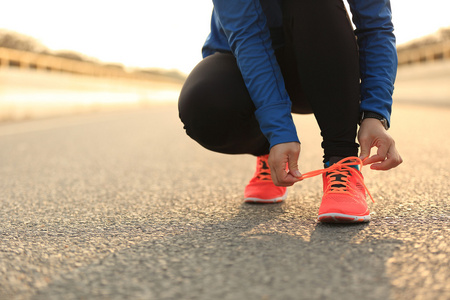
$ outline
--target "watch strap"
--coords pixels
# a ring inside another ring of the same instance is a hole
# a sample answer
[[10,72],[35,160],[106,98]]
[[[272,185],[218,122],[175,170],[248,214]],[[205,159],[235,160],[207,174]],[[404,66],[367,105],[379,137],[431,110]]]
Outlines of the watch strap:
[[385,128],[387,130],[389,129],[389,125],[385,117],[377,113],[369,111],[364,111],[361,113],[360,124],[361,124],[364,119],[369,118],[373,118],[379,120]]

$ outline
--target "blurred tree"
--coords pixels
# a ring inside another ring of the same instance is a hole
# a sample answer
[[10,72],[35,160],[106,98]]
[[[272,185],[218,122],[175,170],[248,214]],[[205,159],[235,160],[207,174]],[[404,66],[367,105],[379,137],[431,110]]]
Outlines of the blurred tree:
[[442,28],[437,31],[436,32],[416,39],[402,45],[398,48],[405,49],[413,49],[418,48],[425,45],[430,45],[442,43],[446,41],[450,40],[450,27],[446,27],[448,28]]
[[65,51],[59,51],[55,53],[48,53],[51,55],[63,58],[79,61],[85,61],[87,60],[83,55],[72,51],[68,51],[64,50]]
[[450,27],[446,28],[442,28],[441,30],[441,34],[442,40],[446,41],[449,40],[450,40]]
[[180,80],[184,80],[186,79],[186,75],[182,73],[178,70],[174,69],[170,70],[162,69],[151,68],[149,69],[142,69],[135,71],[139,73],[143,73],[160,76],[167,77]]
[[125,69],[123,65],[118,63],[105,63],[107,64],[103,64],[103,66],[120,70],[124,70]]
[[[88,62],[120,70],[125,70],[124,65],[117,63],[103,63],[94,58],[91,58],[85,55],[69,50],[53,51],[47,48],[36,39],[26,35],[12,31],[9,31],[4,29],[0,29],[0,47],[3,47],[18,50],[31,52],[48,55],[69,59],[71,60]],[[169,70],[152,68],[150,69],[136,69],[131,72],[139,73],[150,74],[162,77],[170,78],[182,81],[186,80],[186,75],[177,70]],[[18,66],[20,62],[11,62],[13,63],[17,63]]]
[[4,30],[0,30],[0,47],[2,47],[19,50],[32,52],[39,53],[46,52],[48,49],[34,38],[21,34],[16,32]]

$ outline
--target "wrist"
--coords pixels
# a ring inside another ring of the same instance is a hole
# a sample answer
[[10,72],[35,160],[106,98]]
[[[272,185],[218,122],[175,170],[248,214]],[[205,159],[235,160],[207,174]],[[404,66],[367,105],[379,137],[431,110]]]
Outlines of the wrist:
[[359,125],[361,125],[364,120],[368,119],[372,119],[377,120],[381,123],[385,130],[388,130],[389,128],[389,123],[385,117],[377,113],[369,111],[363,111],[360,116],[360,121]]

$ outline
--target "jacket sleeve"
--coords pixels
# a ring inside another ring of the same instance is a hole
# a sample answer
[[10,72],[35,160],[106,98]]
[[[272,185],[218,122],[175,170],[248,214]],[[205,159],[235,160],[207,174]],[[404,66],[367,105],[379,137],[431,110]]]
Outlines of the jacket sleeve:
[[298,141],[296,130],[291,116],[291,102],[284,85],[284,81],[271,44],[270,32],[266,22],[266,18],[258,0],[213,0],[214,6],[214,12],[227,38],[230,48],[236,59],[251,98],[256,108],[255,114],[263,133],[269,141],[271,146],[281,143]]
[[376,112],[384,116],[390,124],[390,119],[392,103],[392,97],[397,69],[397,57],[395,37],[393,33],[392,15],[391,13],[390,0],[348,0],[353,17],[353,22],[356,27],[355,33],[357,37],[360,57],[361,97],[361,101],[360,110]]

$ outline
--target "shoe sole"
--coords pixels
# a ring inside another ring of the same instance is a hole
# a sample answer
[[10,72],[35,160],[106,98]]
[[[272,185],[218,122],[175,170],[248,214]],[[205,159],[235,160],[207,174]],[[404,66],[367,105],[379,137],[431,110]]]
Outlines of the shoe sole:
[[288,192],[286,189],[286,192],[280,197],[270,199],[252,198],[254,197],[246,198],[245,197],[244,202],[249,203],[258,203],[265,204],[278,203],[283,201],[287,198],[287,194]]
[[328,214],[323,214],[318,216],[318,221],[325,223],[356,223],[369,222],[370,220],[370,213],[369,215],[361,216],[357,216],[338,213],[326,213]]

